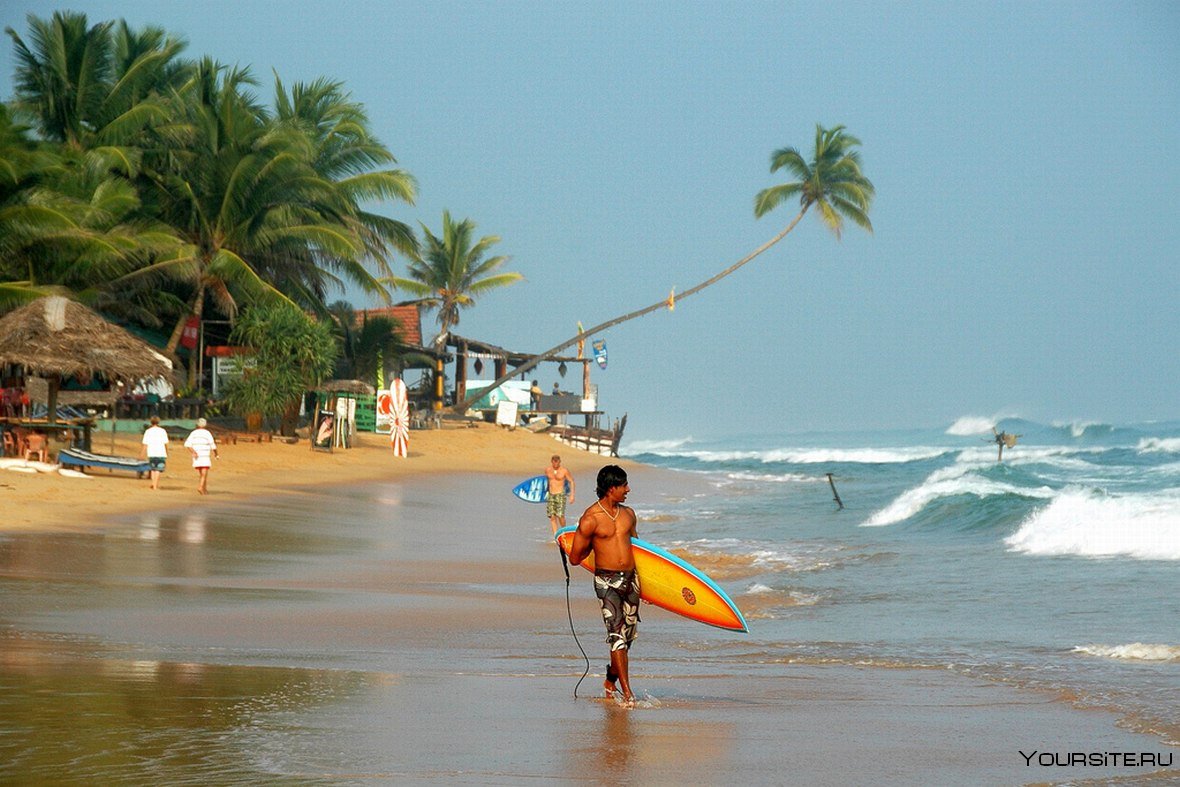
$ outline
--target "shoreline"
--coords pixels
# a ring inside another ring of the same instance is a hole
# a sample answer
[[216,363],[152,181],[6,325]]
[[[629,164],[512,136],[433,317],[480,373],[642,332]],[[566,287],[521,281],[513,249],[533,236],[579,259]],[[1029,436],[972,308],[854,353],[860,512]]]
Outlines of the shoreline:
[[[578,481],[576,500],[589,500],[594,492],[594,478],[601,465],[616,463],[630,471],[644,467],[628,460],[591,454],[523,429],[510,430],[483,422],[458,425],[444,422],[444,428],[411,431],[408,458],[393,457],[386,434],[358,432],[354,447],[331,452],[313,451],[305,438],[292,445],[280,441],[219,443],[220,456],[209,473],[209,494],[203,497],[196,492],[196,475],[180,439],[170,441],[168,462],[157,491],[150,490],[146,473],[142,479],[127,471],[87,470],[87,478],[65,477],[54,471],[32,473],[0,470],[0,502],[6,513],[0,521],[0,532],[62,532],[103,529],[113,518],[150,511],[164,511],[231,504],[259,496],[296,494],[302,489],[326,484],[341,485],[441,474],[495,474],[523,479],[543,473],[554,453],[559,455]],[[139,457],[140,433],[96,433],[93,438],[94,453]],[[52,455],[63,445],[51,442]]]

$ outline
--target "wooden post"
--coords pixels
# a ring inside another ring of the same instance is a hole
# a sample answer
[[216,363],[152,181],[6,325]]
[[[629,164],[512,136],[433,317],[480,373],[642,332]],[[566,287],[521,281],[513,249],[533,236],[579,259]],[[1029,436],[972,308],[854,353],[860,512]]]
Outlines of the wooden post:
[[442,411],[443,405],[445,395],[444,390],[444,359],[441,357],[437,357],[435,364],[434,396],[431,408],[435,411]]
[[840,510],[844,509],[844,506],[834,484],[832,473],[827,473],[826,475],[833,493],[835,502],[837,503]]
[[457,349],[456,359],[455,390],[455,402],[461,402],[466,398],[467,378],[468,343],[464,342]]

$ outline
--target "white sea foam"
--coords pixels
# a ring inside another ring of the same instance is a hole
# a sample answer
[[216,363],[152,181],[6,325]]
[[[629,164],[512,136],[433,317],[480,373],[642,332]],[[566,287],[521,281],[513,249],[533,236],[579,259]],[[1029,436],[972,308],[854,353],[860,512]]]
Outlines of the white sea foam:
[[1073,652],[1106,658],[1122,660],[1143,661],[1180,661],[1180,646],[1159,644],[1136,643],[1115,646],[1095,644],[1084,645],[1075,647]]
[[1021,525],[1017,532],[1005,540],[1012,550],[1034,555],[1124,556],[1156,560],[1180,560],[1180,496],[1174,492],[1109,496],[1086,490],[1072,488],[1057,495],[1049,505],[1031,514]]
[[680,449],[693,440],[690,436],[685,438],[662,440],[639,440],[626,442],[624,453],[628,455],[634,455],[648,453],[660,455],[681,453]]
[[812,476],[796,473],[770,474],[743,472],[733,472],[725,474],[726,480],[737,482],[746,482],[750,481],[775,483],[798,482],[814,482],[826,479],[819,476]]
[[1180,453],[1180,438],[1159,438],[1152,437],[1148,438],[1141,438],[1135,449],[1141,453]]
[[1052,426],[1059,429],[1068,429],[1071,436],[1076,439],[1083,437],[1088,429],[1095,427],[1109,428],[1109,425],[1101,422],[1087,421],[1071,421],[1067,422],[1061,421],[1053,421]]
[[910,447],[906,448],[855,448],[849,449],[819,448],[770,449],[762,451],[694,451],[678,452],[677,455],[696,459],[703,462],[725,462],[756,461],[764,463],[824,464],[839,463],[890,464],[918,461],[937,457],[953,449],[938,447]]
[[957,436],[966,436],[991,433],[997,419],[978,416],[964,416],[959,419],[946,430],[946,434]]
[[882,526],[894,524],[913,517],[937,499],[967,494],[982,498],[995,495],[1010,494],[1037,497],[1051,497],[1054,493],[1046,487],[1026,488],[988,479],[975,472],[979,465],[957,464],[934,472],[916,487],[906,491],[884,508],[874,513],[862,525],[867,526]]

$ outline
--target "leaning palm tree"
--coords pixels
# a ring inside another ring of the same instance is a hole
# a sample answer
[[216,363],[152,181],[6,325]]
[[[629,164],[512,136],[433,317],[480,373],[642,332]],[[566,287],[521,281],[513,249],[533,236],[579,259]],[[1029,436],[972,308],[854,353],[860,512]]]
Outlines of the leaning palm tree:
[[438,309],[439,335],[434,342],[442,346],[451,328],[459,323],[461,310],[474,305],[476,297],[492,290],[512,284],[522,279],[521,273],[495,271],[510,259],[504,255],[485,257],[490,248],[501,240],[499,236],[486,236],[474,241],[475,223],[468,219],[457,222],[444,210],[442,237],[436,236],[423,224],[423,249],[421,255],[410,263],[407,277],[390,277],[385,282],[417,296],[417,303]]
[[[728,276],[785,238],[812,207],[816,207],[821,220],[839,239],[845,217],[871,232],[872,227],[867,215],[875,192],[873,185],[862,173],[859,152],[860,140],[846,133],[843,125],[828,130],[817,124],[814,154],[809,162],[794,148],[781,148],[771,155],[771,173],[784,168],[798,179],[760,191],[755,197],[755,214],[758,219],[792,197],[799,197],[799,212],[781,232],[746,256],[716,275],[676,296],[672,296],[646,307],[607,321],[582,332],[512,369],[488,386],[493,389],[592,334],[673,305],[676,300],[682,300],[699,292]],[[463,412],[483,394],[481,389],[453,407],[458,412]]]

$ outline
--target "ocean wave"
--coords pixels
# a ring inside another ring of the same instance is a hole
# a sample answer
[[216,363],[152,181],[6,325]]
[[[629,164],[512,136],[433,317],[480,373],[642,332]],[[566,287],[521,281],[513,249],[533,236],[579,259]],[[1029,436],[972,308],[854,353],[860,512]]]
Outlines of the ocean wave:
[[945,433],[954,436],[969,436],[991,433],[999,419],[976,416],[963,416],[948,428]]
[[1106,658],[1133,661],[1175,661],[1180,662],[1180,646],[1157,644],[1135,643],[1114,646],[1094,644],[1073,647],[1073,652]]
[[1066,422],[1058,421],[1052,423],[1052,427],[1059,430],[1074,439],[1080,439],[1084,437],[1092,437],[1098,435],[1107,435],[1113,432],[1115,428],[1113,425],[1101,422],[1075,420]]
[[662,440],[639,440],[626,442],[624,453],[629,456],[647,453],[659,455],[674,455],[686,445],[692,442],[692,437]]
[[771,474],[746,472],[730,472],[725,474],[724,478],[731,482],[767,482],[771,483],[804,482],[810,483],[825,480],[823,476],[812,476],[796,473]]
[[1137,445],[1136,450],[1141,453],[1180,453],[1180,437],[1164,438],[1159,438],[1152,437],[1141,439]]
[[776,573],[782,572],[805,573],[825,570],[857,558],[855,555],[845,553],[842,548],[824,544],[795,543],[788,545],[760,545],[738,539],[698,539],[690,541],[675,542],[664,546],[670,551],[694,565],[717,580],[743,578],[770,571]]
[[704,463],[734,463],[745,462],[803,464],[859,463],[864,464],[895,464],[927,460],[960,450],[955,448],[924,446],[919,447],[838,449],[834,448],[789,448],[758,450],[650,450],[645,452],[656,456],[689,458]]
[[1174,493],[1138,494],[1110,496],[1087,490],[1073,488],[1059,494],[1045,507],[1031,514],[1020,526],[1017,532],[1004,540],[1012,550],[1032,555],[1072,555],[1092,557],[1126,556],[1140,559],[1161,560],[1180,560],[1180,496]]
[[1028,497],[1049,498],[1055,493],[1047,487],[1027,488],[988,478],[978,473],[979,465],[958,464],[934,472],[919,485],[906,491],[884,508],[872,514],[862,525],[867,526],[886,526],[907,520],[916,515],[932,503],[940,499],[964,495],[972,495],[979,498],[1010,494]]

